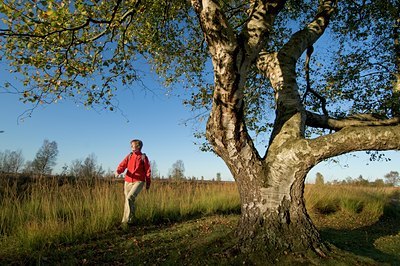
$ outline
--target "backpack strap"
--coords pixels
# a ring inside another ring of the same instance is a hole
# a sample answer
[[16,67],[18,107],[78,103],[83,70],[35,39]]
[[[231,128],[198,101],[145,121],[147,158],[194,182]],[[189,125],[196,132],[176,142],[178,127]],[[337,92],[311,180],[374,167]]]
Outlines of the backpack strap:
[[[141,158],[143,163],[145,161],[146,155],[145,153],[142,153]],[[129,154],[128,165],[129,163],[129,162],[132,156],[133,152],[130,152]]]

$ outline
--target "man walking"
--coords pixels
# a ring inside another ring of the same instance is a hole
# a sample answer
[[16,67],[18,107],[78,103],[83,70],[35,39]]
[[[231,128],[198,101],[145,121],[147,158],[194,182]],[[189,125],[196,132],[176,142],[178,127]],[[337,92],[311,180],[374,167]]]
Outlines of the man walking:
[[151,181],[150,177],[151,173],[151,169],[149,161],[147,157],[141,150],[143,146],[143,141],[136,139],[130,142],[131,146],[132,152],[125,157],[118,166],[115,174],[119,175],[126,170],[124,186],[124,193],[125,197],[124,212],[122,220],[122,225],[129,225],[133,223],[134,216],[135,212],[135,200],[137,196],[145,185],[148,190],[150,187]]

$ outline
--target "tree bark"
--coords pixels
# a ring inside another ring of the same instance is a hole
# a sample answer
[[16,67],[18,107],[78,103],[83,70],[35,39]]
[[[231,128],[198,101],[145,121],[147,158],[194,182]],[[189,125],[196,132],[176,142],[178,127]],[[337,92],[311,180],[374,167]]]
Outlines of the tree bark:
[[[214,150],[226,163],[236,181],[240,195],[242,212],[237,232],[240,240],[238,244],[244,252],[260,252],[279,254],[284,251],[293,252],[301,252],[311,249],[321,255],[326,251],[322,241],[306,210],[303,196],[305,177],[310,169],[323,160],[352,151],[374,149],[379,150],[400,149],[400,131],[398,118],[381,121],[376,121],[370,117],[363,121],[337,120],[309,112],[305,108],[301,100],[296,79],[296,63],[301,56],[324,33],[336,4],[329,0],[321,1],[316,16],[306,28],[294,34],[290,40],[277,52],[261,51],[267,40],[274,18],[284,5],[285,0],[276,0],[275,3],[264,1],[251,1],[252,7],[247,24],[239,35],[230,26],[216,0],[192,0],[192,4],[198,16],[211,56],[214,69],[214,80],[213,105],[207,125],[206,135]],[[268,148],[264,156],[260,156],[246,128],[244,110],[244,90],[249,69],[255,63],[262,74],[269,79],[274,90],[276,103],[275,112],[276,117]],[[305,126],[313,126],[321,128],[334,128],[337,132],[314,139],[305,139]]]
[[[261,252],[277,254],[284,252],[300,252],[311,249],[320,253],[324,248],[319,234],[316,228],[313,224],[306,210],[303,196],[305,179],[309,166],[307,162],[302,160],[303,151],[296,154],[296,149],[284,149],[273,158],[269,158],[268,163],[265,167],[265,171],[260,172],[255,176],[247,179],[248,183],[241,181],[238,186],[242,205],[242,213],[237,232],[240,240],[239,240],[241,247],[244,252]],[[253,180],[264,180],[263,184]],[[239,168],[235,171],[241,171]]]

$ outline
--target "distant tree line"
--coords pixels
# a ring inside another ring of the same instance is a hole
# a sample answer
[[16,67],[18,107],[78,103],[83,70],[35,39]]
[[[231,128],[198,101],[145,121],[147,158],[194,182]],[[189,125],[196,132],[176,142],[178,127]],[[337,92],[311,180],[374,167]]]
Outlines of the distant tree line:
[[[45,139],[32,161],[25,161],[22,150],[12,151],[8,150],[0,151],[0,173],[15,174],[25,174],[34,177],[40,177],[52,175],[57,161],[57,157],[59,153],[57,142]],[[95,154],[91,153],[85,159],[75,159],[69,164],[63,164],[60,175],[83,179],[87,179],[110,178],[114,176],[112,171],[105,171],[100,164],[98,164]],[[152,173],[152,179],[168,179],[177,181],[182,180],[204,180],[204,176],[198,177],[189,177],[185,176],[185,168],[184,163],[181,159],[176,161],[169,170],[167,177],[161,176],[156,161],[151,161]],[[212,181],[222,181],[221,173],[216,173],[216,176],[212,178]]]
[[[41,147],[40,147],[32,161],[25,161],[21,150],[15,151],[6,150],[2,152],[0,150],[0,173],[16,174],[20,174],[20,173],[39,178],[46,176],[52,175],[56,165],[58,153],[59,153],[56,141],[50,141],[45,139]],[[97,162],[95,154],[90,154],[84,159],[77,159],[72,161],[70,165],[63,165],[61,175],[64,176],[72,176],[78,178],[84,178],[93,179],[105,176],[105,172]]]
[[[151,162],[152,179],[166,179],[176,181],[203,181],[205,180],[204,176],[197,177],[193,176],[186,176],[185,173],[185,166],[183,160],[176,160],[178,161],[174,162],[168,172],[168,176],[161,176],[156,162],[155,161],[151,161]],[[222,178],[221,173],[217,172],[215,177],[210,178],[212,179],[208,179],[206,180],[215,181],[222,181]]]
[[0,172],[7,173],[25,173],[35,175],[40,177],[51,174],[56,163],[58,152],[57,142],[45,139],[42,145],[36,154],[33,160],[25,162],[23,155],[21,150],[15,151],[5,150],[4,152],[0,152]]
[[62,169],[63,169],[61,174],[63,175],[67,175],[81,178],[90,179],[95,179],[105,177],[105,172],[102,167],[102,166],[97,163],[97,160],[95,154],[91,153],[93,154],[88,155],[85,159],[77,159],[73,160],[69,166],[68,165],[64,165]]
[[361,175],[360,174],[357,178],[347,177],[346,179],[342,180],[338,180],[336,179],[330,182],[325,182],[322,174],[318,172],[316,175],[315,180],[315,184],[318,185],[344,185],[367,186],[381,187],[388,186],[399,186],[400,184],[400,175],[398,171],[390,171],[390,172],[384,175],[383,179],[379,178],[374,180],[375,181],[370,181],[366,179]]
[[[13,174],[22,173],[38,177],[42,177],[46,175],[51,175],[54,169],[59,151],[58,146],[56,142],[45,139],[32,161],[25,161],[21,150],[13,151],[8,150],[0,151],[0,173],[9,173]],[[65,164],[62,168],[61,175],[78,178],[91,179],[104,178],[113,176],[112,171],[106,172],[97,161],[95,154],[91,153],[85,159],[75,159],[69,165]],[[320,172],[316,173],[315,182],[316,185],[342,185],[373,186],[379,187],[388,186],[400,186],[400,175],[398,171],[392,171],[385,174],[383,178],[379,178],[373,181],[366,180],[362,175],[356,178],[348,177],[343,180],[336,180],[325,182],[324,177]],[[156,161],[151,161],[152,173],[152,179],[169,179],[174,181],[197,180],[203,181],[205,176],[197,177],[191,177],[185,176],[185,166],[183,160],[177,160],[168,171],[167,177],[161,176]],[[213,181],[222,181],[221,173],[216,173],[216,176],[211,179]]]

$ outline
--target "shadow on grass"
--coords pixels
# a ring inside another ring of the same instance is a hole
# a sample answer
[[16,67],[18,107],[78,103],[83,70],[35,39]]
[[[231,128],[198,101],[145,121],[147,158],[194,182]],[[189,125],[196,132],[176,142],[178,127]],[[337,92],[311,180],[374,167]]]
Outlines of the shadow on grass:
[[388,263],[391,265],[400,265],[400,255],[395,255],[386,253],[376,248],[374,244],[376,240],[387,236],[399,234],[400,228],[399,220],[400,218],[400,205],[399,203],[400,195],[396,195],[392,202],[389,203],[385,206],[383,214],[377,222],[372,225],[349,230],[345,230],[326,228],[320,229],[321,236],[326,241],[334,245],[338,248],[352,253],[358,255],[370,258],[378,262],[384,263]]
[[[0,258],[0,265],[43,265],[182,265],[274,265],[278,263],[270,264],[265,260],[259,263],[259,253],[256,261],[247,261],[248,257],[239,253],[235,246],[236,242],[234,231],[237,225],[239,208],[227,211],[222,211],[215,215],[204,216],[201,212],[192,213],[182,217],[171,215],[170,219],[164,219],[157,217],[151,224],[142,221],[130,228],[123,229],[116,226],[85,239],[67,243],[52,244],[42,250],[3,259]],[[349,253],[373,260],[379,264],[371,263],[366,265],[379,265],[383,264],[400,265],[400,256],[382,252],[373,245],[376,240],[385,236],[397,234],[399,230],[400,206],[397,202],[392,202],[385,207],[384,212],[380,220],[373,225],[352,230],[319,229],[324,240]],[[364,265],[364,260],[356,260],[349,256],[350,261],[343,259],[339,250],[335,258],[328,261],[319,258],[297,255],[290,256],[285,260],[278,265]]]
[[196,211],[185,214],[180,214],[179,211],[173,212],[172,211],[164,213],[158,213],[149,219],[135,219],[134,225],[142,226],[153,225],[157,226],[160,225],[168,225],[176,223],[199,219],[212,216],[219,215],[241,215],[241,210],[240,206],[236,206],[238,207],[221,210],[216,210],[212,212],[206,213],[200,211]]
[[[237,222],[236,215],[220,216],[216,215],[193,220],[188,219],[184,222],[142,226],[138,225],[126,228],[115,227],[106,232],[101,233],[88,240],[56,245],[41,252],[27,254],[23,257],[10,258],[6,261],[11,265],[135,265],[203,265],[205,261],[211,261],[213,265],[228,265],[233,259],[226,254],[226,250],[230,250],[232,245],[233,229]],[[0,265],[3,265],[1,259]]]

